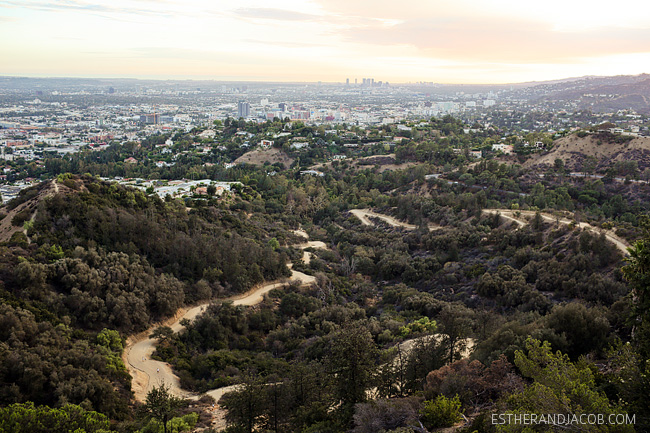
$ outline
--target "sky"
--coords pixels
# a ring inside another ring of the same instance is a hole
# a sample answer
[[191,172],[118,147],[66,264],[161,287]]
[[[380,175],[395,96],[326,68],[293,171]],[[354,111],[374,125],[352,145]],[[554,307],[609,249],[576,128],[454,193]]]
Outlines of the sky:
[[366,77],[393,83],[417,82],[456,83],[510,83],[595,75],[637,74],[650,72],[650,2],[643,0],[592,1],[574,0],[399,0],[35,0],[0,0],[0,75],[102,77],[260,81],[342,82]]

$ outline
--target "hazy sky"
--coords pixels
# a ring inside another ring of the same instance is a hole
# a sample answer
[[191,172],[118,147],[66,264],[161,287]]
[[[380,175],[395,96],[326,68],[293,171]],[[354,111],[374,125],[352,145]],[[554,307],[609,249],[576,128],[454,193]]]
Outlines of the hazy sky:
[[0,75],[223,79],[228,80],[306,81],[340,82],[368,77],[390,82],[429,81],[444,83],[497,83],[552,79],[586,75],[636,74],[650,71],[650,2],[635,0],[600,1],[550,0],[296,0],[0,0]]

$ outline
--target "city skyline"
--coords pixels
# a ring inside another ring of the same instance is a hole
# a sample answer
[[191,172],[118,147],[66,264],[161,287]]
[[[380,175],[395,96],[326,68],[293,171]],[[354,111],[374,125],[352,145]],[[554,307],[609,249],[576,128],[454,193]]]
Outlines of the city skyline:
[[452,5],[437,1],[411,0],[399,3],[384,1],[345,2],[341,0],[277,1],[272,6],[257,0],[210,2],[196,0],[144,0],[107,2],[96,0],[0,0],[0,57],[10,60],[0,67],[0,75],[27,76],[57,76],[258,81],[302,81],[345,82],[347,78],[373,77],[393,83],[424,81],[444,83],[509,83],[555,79],[588,75],[639,74],[650,70],[650,5],[639,1],[625,0],[617,2],[616,8],[602,1],[584,2],[551,0],[539,6],[511,0],[493,0],[481,2],[462,0]]

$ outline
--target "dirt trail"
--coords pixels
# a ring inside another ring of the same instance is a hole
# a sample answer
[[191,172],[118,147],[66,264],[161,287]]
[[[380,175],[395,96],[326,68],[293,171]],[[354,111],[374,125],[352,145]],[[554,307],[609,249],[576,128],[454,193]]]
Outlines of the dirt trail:
[[[183,398],[198,399],[198,395],[181,388],[179,378],[173,372],[169,364],[151,359],[151,356],[155,349],[156,340],[148,337],[160,325],[168,326],[175,332],[179,332],[183,327],[180,322],[184,319],[192,321],[207,308],[211,301],[189,309],[181,309],[175,317],[165,322],[153,326],[146,331],[131,337],[127,340],[125,349],[123,353],[123,359],[133,379],[132,385],[137,401],[144,401],[148,392],[156,386],[160,386],[163,382],[169,387],[172,394]],[[311,284],[315,281],[315,277],[293,270],[289,280],[266,283],[242,295],[226,298],[228,300],[232,300],[234,305],[252,306],[261,302],[265,294],[274,289],[286,286],[289,282],[298,282],[303,285]],[[309,241],[296,246],[302,249],[311,248],[326,248],[325,243],[318,241]],[[213,390],[206,393],[213,396],[217,401],[222,395],[230,390],[226,387]],[[305,252],[302,260],[309,261],[310,253]]]
[[[9,241],[14,233],[21,231],[27,236],[27,232],[23,227],[14,226],[12,222],[14,217],[21,212],[30,212],[30,221],[34,221],[36,214],[39,201],[45,198],[59,193],[59,186],[55,178],[45,185],[37,196],[30,199],[10,210],[6,210],[6,203],[0,206],[7,215],[0,221],[0,242],[5,242]],[[27,237],[27,242],[31,244],[31,240]]]
[[[618,236],[611,230],[605,230],[583,222],[577,223],[569,219],[561,217],[557,217],[553,215],[544,213],[540,213],[541,217],[546,221],[551,222],[558,222],[567,225],[574,223],[578,227],[592,232],[597,234],[604,233],[606,239],[615,244],[616,247],[625,255],[630,255],[627,249],[631,246],[628,242]],[[537,212],[531,211],[516,211],[508,209],[484,209],[482,212],[493,215],[498,213],[505,219],[515,222],[521,227],[525,226],[529,222],[522,217],[534,217]]]
[[[369,218],[370,217],[378,218],[382,220],[395,227],[400,227],[404,228],[408,230],[413,230],[417,229],[417,226],[407,223],[402,222],[388,215],[378,213],[374,212],[369,209],[354,209],[349,211],[356,217],[365,225],[375,225]],[[429,230],[434,230],[441,229],[442,227],[431,222],[428,226]]]
[[[409,339],[399,343],[399,349],[402,353],[404,357],[408,357],[411,352],[415,346],[419,341],[423,341],[432,338],[438,341],[442,340],[447,334],[433,334],[420,337]],[[462,344],[464,345],[463,349],[460,353],[461,358],[468,358],[471,354],[473,350],[476,343],[476,340],[472,338],[465,338],[458,342],[458,344]]]

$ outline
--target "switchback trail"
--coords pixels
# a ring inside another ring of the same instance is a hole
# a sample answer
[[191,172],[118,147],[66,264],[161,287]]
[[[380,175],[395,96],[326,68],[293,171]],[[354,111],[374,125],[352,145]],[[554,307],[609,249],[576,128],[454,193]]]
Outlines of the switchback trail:
[[[143,332],[128,338],[122,357],[132,378],[132,386],[137,401],[144,401],[148,392],[152,390],[154,386],[159,386],[163,383],[169,387],[172,394],[183,398],[198,399],[198,395],[181,388],[179,378],[173,372],[169,364],[151,359],[151,356],[155,349],[156,340],[148,336],[159,326],[168,326],[175,332],[179,332],[183,327],[180,322],[184,319],[192,321],[214,301],[209,301],[189,309],[182,309],[171,319],[163,323],[157,324]],[[232,300],[234,305],[252,306],[261,302],[265,294],[274,289],[283,287],[292,282],[298,282],[303,285],[310,284],[315,281],[314,277],[291,269],[291,276],[288,280],[267,283],[256,288],[243,295],[230,297],[223,300]],[[326,248],[325,243],[318,241],[311,241],[295,245],[301,249],[312,248]],[[217,401],[225,393],[232,390],[232,386],[213,390],[205,393],[214,397]],[[310,253],[304,251],[303,260],[308,263],[310,259]],[[307,235],[304,231],[298,235]]]
[[[605,235],[606,239],[615,244],[616,247],[625,255],[629,255],[628,249],[630,246],[628,242],[618,236],[611,230],[606,230],[595,227],[587,223],[582,222],[578,223],[569,219],[555,216],[550,214],[540,213],[540,216],[546,221],[555,223],[556,222],[567,225],[574,223],[578,227],[592,232],[598,234],[602,233]],[[507,209],[484,209],[483,212],[489,214],[500,214],[503,218],[516,223],[521,227],[525,226],[529,222],[523,218],[524,216],[529,217],[534,217],[537,212],[531,211],[518,211]]]

